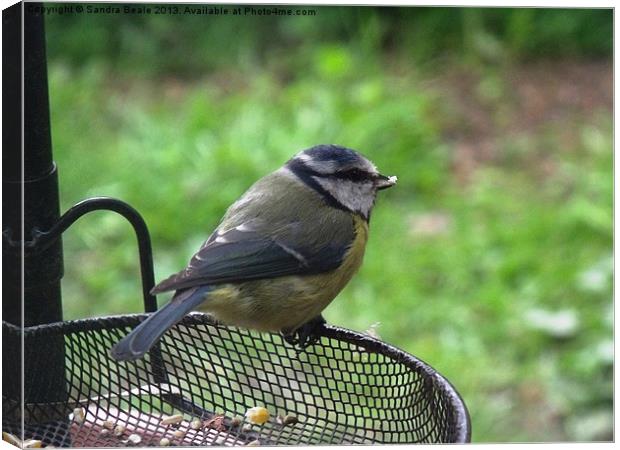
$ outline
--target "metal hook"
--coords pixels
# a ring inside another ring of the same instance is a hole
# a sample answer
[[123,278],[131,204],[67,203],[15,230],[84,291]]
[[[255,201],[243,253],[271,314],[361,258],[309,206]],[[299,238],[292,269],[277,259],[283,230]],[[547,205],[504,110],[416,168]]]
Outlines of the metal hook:
[[[137,210],[125,202],[117,199],[106,197],[95,197],[81,201],[66,211],[48,231],[33,229],[31,240],[24,242],[24,253],[29,254],[41,252],[50,246],[75,222],[87,213],[98,210],[107,210],[116,212],[128,220],[134,229],[137,238],[140,262],[141,277],[145,312],[153,312],[157,310],[157,304],[156,297],[149,292],[155,284],[150,234],[144,220]],[[11,246],[16,247],[17,243],[11,240],[9,234],[5,229],[4,238],[10,241]]]

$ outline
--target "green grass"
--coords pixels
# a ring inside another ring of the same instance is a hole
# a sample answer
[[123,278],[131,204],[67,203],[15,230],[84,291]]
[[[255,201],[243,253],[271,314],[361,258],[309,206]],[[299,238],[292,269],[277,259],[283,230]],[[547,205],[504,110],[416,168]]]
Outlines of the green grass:
[[[126,200],[142,213],[152,233],[157,281],[180,269],[217,224],[226,207],[260,177],[282,165],[296,151],[320,143],[339,143],[359,150],[373,160],[384,173],[400,177],[396,188],[381,193],[371,221],[371,233],[364,264],[358,275],[324,313],[329,322],[364,332],[379,321],[378,333],[385,340],[429,362],[459,389],[471,412],[475,442],[490,442],[611,439],[613,346],[612,260],[612,124],[610,111],[603,109],[499,136],[495,158],[483,161],[465,182],[456,175],[455,144],[444,137],[459,119],[440,87],[428,87],[434,76],[427,66],[420,71],[401,52],[388,61],[372,56],[362,42],[357,47],[333,41],[303,47],[295,57],[266,59],[234,71],[234,64],[193,77],[131,75],[94,58],[80,65],[54,58],[49,66],[54,150],[60,173],[62,210],[88,196],[105,195]],[[113,213],[98,212],[82,219],[65,234],[64,306],[66,319],[142,311],[136,244],[130,226]],[[480,52],[475,58],[464,58],[481,80],[477,96],[497,111],[497,123],[511,123],[512,113],[505,103],[514,95],[505,84],[511,66],[485,66]],[[526,46],[516,18],[511,42]]]
[[[126,200],[143,214],[152,232],[157,280],[179,270],[215,226],[225,210],[254,180],[281,165],[294,152],[319,142],[337,142],[359,149],[374,160],[385,173],[399,175],[398,187],[382,193],[371,221],[371,236],[363,269],[325,313],[328,321],[363,332],[378,321],[380,337],[428,361],[453,382],[462,393],[471,411],[476,441],[514,441],[591,438],[571,428],[571,421],[593,417],[606,424],[611,410],[611,368],[605,348],[611,341],[612,180],[611,123],[607,114],[577,124],[577,139],[570,148],[561,148],[552,125],[520,142],[504,141],[501,149],[513,156],[507,161],[482,167],[465,187],[456,182],[450,170],[451,149],[438,138],[438,122],[432,107],[433,93],[422,93],[389,74],[357,82],[321,82],[313,76],[285,86],[264,77],[255,78],[223,95],[216,82],[209,80],[178,86],[131,82],[123,89],[96,68],[79,71],[52,65],[51,76],[55,155],[60,168],[63,210],[84,197],[106,194]],[[65,312],[66,319],[141,311],[135,241],[129,225],[112,213],[99,212],[82,220],[66,234]],[[553,326],[540,326],[528,319],[536,309],[573,314],[579,323],[564,337],[555,336]],[[544,144],[557,165],[554,174],[542,180],[528,164],[530,150]],[[416,232],[417,223],[431,212],[443,222],[439,228]],[[541,414],[541,420],[559,420],[549,429],[527,424],[531,414]]]

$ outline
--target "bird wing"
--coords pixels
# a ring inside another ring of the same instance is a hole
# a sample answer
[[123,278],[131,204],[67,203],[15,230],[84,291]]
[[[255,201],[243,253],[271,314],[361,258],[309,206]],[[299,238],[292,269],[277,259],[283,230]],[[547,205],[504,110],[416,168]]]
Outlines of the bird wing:
[[339,267],[355,237],[355,230],[351,216],[339,211],[319,221],[304,225],[301,221],[289,223],[283,226],[276,224],[252,220],[242,223],[231,229],[215,231],[192,258],[188,266],[182,271],[162,281],[151,292],[156,293],[204,285],[243,281],[292,275],[313,274],[329,271]]

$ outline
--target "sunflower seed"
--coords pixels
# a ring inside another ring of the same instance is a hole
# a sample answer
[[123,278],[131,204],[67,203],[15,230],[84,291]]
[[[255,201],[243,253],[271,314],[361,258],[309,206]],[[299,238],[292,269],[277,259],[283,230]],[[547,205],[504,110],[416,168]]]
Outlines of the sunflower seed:
[[183,419],[183,417],[180,413],[175,415],[169,416],[163,418],[160,423],[162,425],[169,425],[176,424],[180,423]]

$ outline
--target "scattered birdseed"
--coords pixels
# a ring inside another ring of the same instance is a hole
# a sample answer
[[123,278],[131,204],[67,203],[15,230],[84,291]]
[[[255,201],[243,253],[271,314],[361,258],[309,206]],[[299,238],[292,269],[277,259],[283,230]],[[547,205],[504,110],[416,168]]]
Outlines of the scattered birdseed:
[[260,446],[261,444],[259,440],[257,439],[252,441],[251,441],[246,444],[246,446]]
[[11,444],[19,447],[20,449],[22,446],[22,441],[16,436],[12,434],[6,432],[2,432],[2,436],[3,440]]
[[122,436],[124,434],[125,430],[126,429],[124,425],[120,424],[121,425],[117,425],[114,429],[114,435],[118,437]]
[[190,428],[194,430],[199,430],[201,429],[203,424],[201,420],[199,419],[193,419],[190,424]]
[[242,431],[247,432],[251,431],[252,429],[252,425],[248,423],[249,424],[245,424],[242,428]]
[[115,425],[114,426],[114,422],[110,420],[105,420],[102,424],[104,428],[109,430],[113,430]]
[[183,419],[183,417],[180,413],[175,415],[169,416],[163,418],[160,423],[162,425],[169,425],[176,424],[180,423]]
[[204,423],[204,426],[218,431],[224,431],[225,429],[224,420],[225,416],[223,415],[216,415]]
[[169,446],[171,443],[171,441],[167,438],[163,437],[159,442],[159,446]]
[[283,425],[290,425],[294,424],[298,422],[298,418],[296,416],[292,415],[286,415],[283,419]]
[[104,428],[100,430],[99,434],[103,437],[109,436],[111,434],[111,430],[107,429],[108,428]]
[[71,420],[79,424],[83,424],[85,417],[85,409],[80,407],[74,409],[72,414],[70,414],[70,420]]
[[141,443],[142,439],[139,435],[134,433],[129,435],[127,440],[128,442],[129,443],[133,445],[137,445]]
[[246,410],[245,416],[249,421],[250,423],[254,424],[261,425],[268,421],[270,416],[269,412],[266,408],[262,407],[254,407]]
[[181,430],[176,430],[172,433],[174,438],[182,439],[185,437],[186,433],[185,431]]
[[23,448],[42,448],[42,442],[41,440],[29,439],[23,442]]

